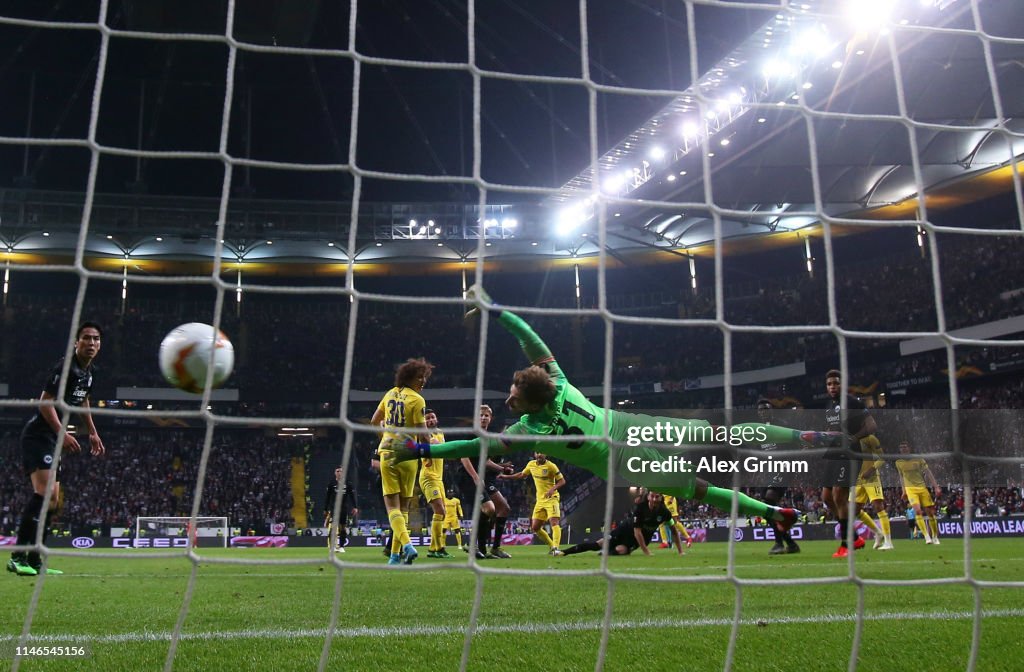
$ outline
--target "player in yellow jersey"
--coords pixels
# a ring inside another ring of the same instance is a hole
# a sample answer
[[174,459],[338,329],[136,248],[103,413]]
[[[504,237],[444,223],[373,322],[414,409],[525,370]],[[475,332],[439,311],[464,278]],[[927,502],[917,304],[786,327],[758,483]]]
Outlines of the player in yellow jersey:
[[412,502],[417,470],[417,462],[397,463],[390,460],[393,445],[400,445],[409,438],[410,433],[423,437],[429,434],[424,418],[425,402],[420,393],[432,373],[433,365],[422,358],[415,359],[411,358],[397,368],[394,385],[383,397],[372,417],[371,424],[382,429],[381,438],[378,448],[383,495],[392,531],[391,553],[388,565],[412,564],[418,554],[410,539],[406,515]]
[[[446,514],[444,499],[443,468],[443,458],[425,458],[420,461],[419,484],[424,497],[433,512],[431,523],[431,542],[427,557],[436,558],[453,558],[445,549],[444,542],[443,524]],[[424,416],[426,427],[430,431],[429,442],[433,444],[444,442],[444,434],[438,430],[438,419],[433,409],[425,409]]]
[[916,515],[915,519],[918,528],[924,536],[927,544],[939,544],[937,522],[935,515],[935,506],[931,494],[926,487],[926,478],[934,490],[936,498],[941,496],[941,490],[924,459],[910,457],[912,451],[908,441],[902,441],[899,445],[899,450],[901,454],[909,456],[896,461],[896,466],[902,478],[903,483],[904,497],[910,504],[914,510]]
[[674,538],[671,532],[674,530],[677,536],[676,541],[677,554],[681,555],[685,553],[682,546],[684,542],[687,548],[692,547],[692,539],[682,522],[678,509],[678,502],[675,496],[665,495],[663,501],[671,516],[671,520],[662,525],[662,529],[666,531],[663,535],[662,547],[664,548],[669,546],[668,540]]
[[[500,474],[499,479],[520,480],[532,476],[536,491],[536,503],[531,518],[531,530],[541,541],[548,545],[550,554],[556,556],[563,555],[559,549],[561,537],[560,516],[560,494],[558,490],[564,486],[566,482],[558,467],[542,453],[534,452],[534,459],[529,462],[520,473],[512,474]],[[545,522],[549,522],[552,530],[551,537],[543,528]]]
[[442,532],[446,541],[448,531],[455,535],[457,547],[462,547],[461,520],[464,514],[461,505],[461,500],[454,496],[454,491],[448,491],[447,496],[444,502],[446,514],[442,526]]
[[[855,488],[855,498],[859,519],[871,529],[875,537],[874,550],[892,550],[891,529],[886,507],[880,478],[884,460],[880,459],[883,452],[880,442],[875,435],[871,434],[860,440],[859,448],[864,457]],[[869,503],[878,519],[878,525],[862,507]],[[874,456],[873,460],[866,456]]]

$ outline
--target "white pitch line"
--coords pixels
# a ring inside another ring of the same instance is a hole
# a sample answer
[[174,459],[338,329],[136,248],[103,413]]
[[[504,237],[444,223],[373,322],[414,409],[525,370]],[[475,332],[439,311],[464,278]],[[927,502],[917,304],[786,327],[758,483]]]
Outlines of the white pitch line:
[[[327,634],[327,628],[308,629],[255,629],[203,632],[182,632],[180,641],[204,641],[242,639],[267,639],[324,638]],[[334,631],[333,638],[364,638],[464,635],[465,629],[457,626],[422,625],[418,626],[398,626],[340,628]],[[168,632],[147,632],[143,631],[97,636],[74,634],[29,634],[28,641],[59,641],[67,643],[100,644],[115,644],[157,642],[169,642],[173,636]],[[601,631],[601,621],[491,625],[478,625],[476,632],[482,634],[545,634],[569,631]],[[653,628],[723,627],[732,625],[732,618],[703,618],[699,619],[652,619],[615,621],[610,624],[610,630],[629,630]],[[792,616],[750,617],[741,619],[740,624],[758,626],[777,625],[847,623],[857,622],[856,614],[831,614],[800,617]],[[949,620],[974,620],[973,611],[942,611],[927,612],[886,612],[864,615],[864,621],[904,621],[940,619]],[[1024,609],[982,610],[982,618],[1024,617]],[[0,635],[0,642],[19,641],[19,635]]]

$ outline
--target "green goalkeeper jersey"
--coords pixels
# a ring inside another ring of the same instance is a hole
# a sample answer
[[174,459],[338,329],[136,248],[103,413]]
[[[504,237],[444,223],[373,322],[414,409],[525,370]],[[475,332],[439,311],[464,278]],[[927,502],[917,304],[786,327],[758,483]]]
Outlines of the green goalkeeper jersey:
[[[491,440],[489,451],[496,452],[507,450],[536,451],[586,469],[607,481],[609,471],[609,445],[604,436],[619,444],[626,443],[630,427],[652,427],[658,422],[681,428],[694,425],[707,426],[707,421],[657,417],[613,411],[596,405],[570,383],[546,345],[527,323],[513,313],[504,310],[497,320],[516,338],[530,362],[546,369],[556,387],[556,397],[540,411],[526,415],[502,433],[509,438],[505,441]],[[648,474],[637,480],[627,465],[629,458],[641,457],[647,460],[663,459],[673,454],[682,455],[683,451],[645,445],[615,451],[612,467],[618,477],[627,481],[665,489],[682,486],[676,493],[685,498],[692,497],[692,476],[678,474],[658,476]],[[472,456],[478,454],[481,446],[480,439],[471,439],[431,445],[431,454],[440,457]],[[564,441],[517,441],[516,436],[566,437]],[[588,439],[576,438],[585,436],[596,437]]]

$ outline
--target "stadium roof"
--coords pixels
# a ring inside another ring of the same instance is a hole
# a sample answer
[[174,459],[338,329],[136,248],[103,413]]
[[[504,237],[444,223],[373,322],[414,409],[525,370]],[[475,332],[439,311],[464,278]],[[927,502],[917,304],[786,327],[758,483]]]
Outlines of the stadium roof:
[[[714,213],[720,215],[722,239],[745,251],[818,233],[822,215],[861,222],[877,219],[916,220],[918,185],[925,188],[930,213],[1013,190],[1012,159],[1024,153],[1024,42],[1024,18],[1017,3],[979,2],[980,33],[968,2],[944,1],[930,4],[882,0],[854,4],[875,9],[875,15],[858,18],[839,10],[845,5],[810,0],[773,16],[683,92],[655,91],[668,101],[663,108],[598,159],[600,182],[595,188],[589,166],[543,202],[491,204],[413,203],[361,203],[354,237],[350,202],[229,199],[222,257],[227,261],[317,264],[366,263],[418,260],[474,261],[481,252],[490,260],[592,258],[598,253],[597,203],[606,206],[606,250],[617,259],[631,253],[706,254],[715,238]],[[218,199],[97,194],[91,213],[85,256],[123,264],[123,260],[211,260],[217,249]],[[72,254],[78,242],[84,194],[16,189],[0,192],[0,233],[13,261],[32,262]],[[601,85],[599,96],[635,96],[649,92]],[[877,7],[892,7],[887,17]]]

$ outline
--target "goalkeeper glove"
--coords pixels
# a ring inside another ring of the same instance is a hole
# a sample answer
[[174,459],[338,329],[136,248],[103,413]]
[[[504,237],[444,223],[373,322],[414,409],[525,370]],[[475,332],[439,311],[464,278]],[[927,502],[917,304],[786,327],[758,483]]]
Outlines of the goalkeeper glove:
[[391,448],[392,454],[389,461],[393,464],[411,460],[430,457],[430,443],[418,443],[414,440],[410,438],[405,441],[403,445],[395,445]]
[[[467,291],[466,296],[467,300],[479,300],[497,307],[493,302],[487,292],[480,285],[472,285]],[[465,313],[465,318],[471,318],[479,315],[480,311],[479,307],[473,307]]]

